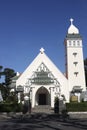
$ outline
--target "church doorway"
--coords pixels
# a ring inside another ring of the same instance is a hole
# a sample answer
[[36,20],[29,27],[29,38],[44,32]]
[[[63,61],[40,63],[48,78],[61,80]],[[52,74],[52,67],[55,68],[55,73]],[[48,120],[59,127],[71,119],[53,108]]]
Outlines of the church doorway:
[[45,87],[41,86],[43,87],[40,87],[36,93],[36,105],[50,105],[50,95],[48,91]]
[[39,98],[38,103],[40,105],[46,105],[47,104],[46,101],[46,94],[42,94],[44,93],[40,94],[39,93],[38,98]]

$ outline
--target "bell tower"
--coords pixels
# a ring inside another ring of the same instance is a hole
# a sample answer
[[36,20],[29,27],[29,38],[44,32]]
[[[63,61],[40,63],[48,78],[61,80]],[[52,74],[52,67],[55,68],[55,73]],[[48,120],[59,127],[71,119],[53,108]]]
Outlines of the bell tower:
[[68,27],[68,32],[65,39],[64,43],[65,43],[66,59],[66,76],[69,82],[69,90],[70,92],[75,91],[84,91],[86,90],[85,77],[84,68],[84,64],[83,60],[84,62],[83,55],[83,49],[82,38],[79,32],[78,28],[73,25],[73,19],[70,19],[71,24],[69,28]]

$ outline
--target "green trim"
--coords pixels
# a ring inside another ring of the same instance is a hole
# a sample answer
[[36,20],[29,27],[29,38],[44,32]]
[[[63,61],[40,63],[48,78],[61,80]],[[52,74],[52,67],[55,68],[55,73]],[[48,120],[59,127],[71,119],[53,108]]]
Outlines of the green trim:
[[46,72],[42,70],[39,72],[34,72],[36,73],[36,77],[35,77],[31,79],[31,83],[37,84],[41,84],[41,85],[45,84],[49,84],[54,83],[54,80],[50,77],[47,75],[51,72]]
[[67,39],[71,39],[69,38],[74,39],[72,38],[79,39],[77,38],[81,39],[83,38],[79,35],[81,34],[67,34],[66,37]]

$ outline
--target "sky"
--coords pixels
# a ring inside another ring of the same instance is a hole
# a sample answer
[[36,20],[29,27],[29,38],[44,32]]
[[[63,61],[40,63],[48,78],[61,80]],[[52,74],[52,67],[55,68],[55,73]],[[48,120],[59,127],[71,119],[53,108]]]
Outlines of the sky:
[[5,68],[11,68],[15,70],[15,72],[23,72],[39,53],[40,48],[42,47],[44,48],[47,55],[62,72],[65,72],[65,55],[64,40],[67,34],[68,29],[70,25],[70,18],[74,18],[74,25],[79,29],[80,33],[83,38],[84,59],[87,58],[87,0],[0,0],[0,65],[1,65]]

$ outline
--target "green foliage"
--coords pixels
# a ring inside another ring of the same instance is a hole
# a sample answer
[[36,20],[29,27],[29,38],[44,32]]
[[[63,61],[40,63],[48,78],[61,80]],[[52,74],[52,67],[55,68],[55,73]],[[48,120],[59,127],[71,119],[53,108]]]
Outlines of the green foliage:
[[17,102],[17,96],[15,92],[10,92],[10,93],[6,99],[6,102],[9,103],[13,103]]
[[3,70],[3,66],[0,65],[0,79],[3,74],[5,77],[5,85],[8,86],[10,84],[11,78],[15,76],[16,74],[14,70],[9,68],[4,68]]
[[69,103],[66,103],[66,107],[67,111],[78,112],[83,111],[87,111],[87,102],[81,102],[79,103],[73,102]]
[[55,113],[59,113],[59,98],[57,97],[55,97],[54,106],[54,111]]
[[22,104],[18,104],[17,102],[13,103],[9,103],[3,102],[5,103],[0,103],[0,112],[21,112],[22,110]]
[[66,115],[68,113],[67,109],[63,109],[62,112],[63,115]]
[[11,82],[11,78],[15,76],[16,74],[14,70],[9,68],[4,68],[3,70],[3,66],[0,66],[0,79],[3,74],[5,78],[5,82],[0,84],[0,88],[2,95],[3,99],[6,100],[9,98],[10,93],[10,89],[9,85]]
[[6,87],[4,83],[2,84],[0,84],[0,88],[3,99],[4,100],[10,103],[10,102],[14,102],[17,101],[17,97],[16,93],[9,92],[10,90],[10,88]]
[[0,66],[0,79],[3,74],[3,66]]
[[3,82],[1,85],[0,83],[0,88],[3,99],[4,101],[7,97],[7,88]]
[[61,113],[62,113],[63,118],[67,118],[69,116],[68,113],[67,109],[63,109]]
[[57,97],[55,97],[55,101],[54,99],[55,104],[59,104],[59,98]]
[[16,74],[13,69],[7,68],[5,68],[4,71],[5,79],[5,83],[7,87],[10,83],[11,81],[11,78],[15,76]]

